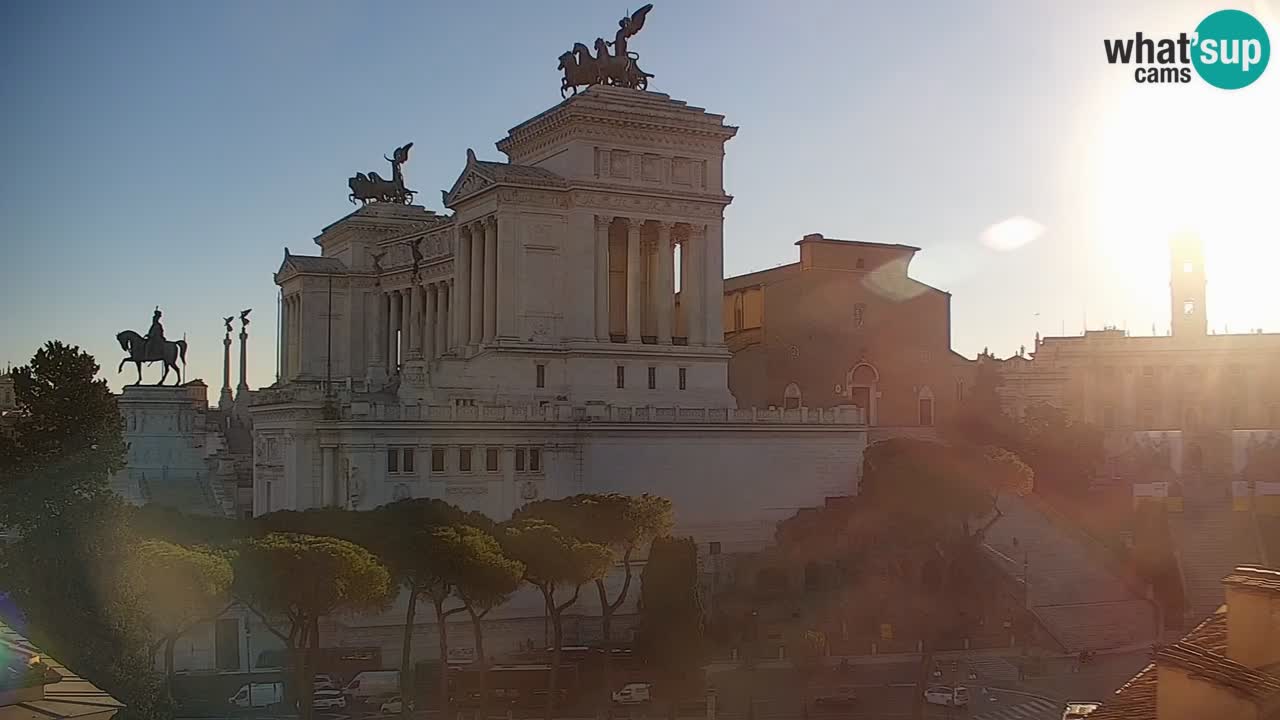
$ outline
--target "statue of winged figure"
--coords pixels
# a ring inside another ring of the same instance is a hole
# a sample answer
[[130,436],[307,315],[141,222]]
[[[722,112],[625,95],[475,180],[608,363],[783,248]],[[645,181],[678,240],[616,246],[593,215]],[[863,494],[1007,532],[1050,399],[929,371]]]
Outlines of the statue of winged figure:
[[[605,84],[642,90],[647,89],[648,79],[654,76],[642,71],[637,65],[638,55],[628,50],[628,40],[641,30],[653,4],[646,4],[628,16],[624,16],[618,23],[619,27],[612,43],[598,37],[594,44],[596,55],[592,56],[589,48],[581,43],[575,43],[571,50],[561,55],[559,67],[564,73],[561,92],[563,98],[570,89],[576,94],[579,86]],[[610,55],[609,47],[614,49]]]
[[412,204],[414,192],[406,188],[401,167],[407,162],[413,143],[411,142],[396,149],[391,158],[383,156],[392,166],[392,176],[389,180],[381,178],[377,172],[359,173],[349,179],[348,183],[350,190],[349,199],[353,204],[359,201],[363,204],[378,202]]
[[226,332],[229,334],[233,331],[232,326],[232,322],[235,316],[234,315],[223,318],[223,320]]

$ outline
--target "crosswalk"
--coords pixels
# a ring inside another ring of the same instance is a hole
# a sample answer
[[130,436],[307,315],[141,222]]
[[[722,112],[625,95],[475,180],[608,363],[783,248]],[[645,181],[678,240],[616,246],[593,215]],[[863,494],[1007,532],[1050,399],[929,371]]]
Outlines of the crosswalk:
[[[980,710],[972,704],[970,720],[1060,720],[1062,711],[1060,704],[1039,698],[1032,698],[990,709],[984,708]],[[976,698],[972,703],[982,702],[982,698]]]

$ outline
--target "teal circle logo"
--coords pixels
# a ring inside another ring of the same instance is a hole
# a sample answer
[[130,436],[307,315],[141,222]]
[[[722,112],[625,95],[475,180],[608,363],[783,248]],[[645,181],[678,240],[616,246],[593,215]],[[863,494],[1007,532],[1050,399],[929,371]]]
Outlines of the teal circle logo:
[[1205,17],[1196,28],[1197,37],[1192,59],[1194,67],[1201,78],[1215,87],[1232,90],[1248,86],[1260,77],[1268,63],[1270,51],[1269,38],[1263,25],[1249,13],[1237,10],[1222,10]]

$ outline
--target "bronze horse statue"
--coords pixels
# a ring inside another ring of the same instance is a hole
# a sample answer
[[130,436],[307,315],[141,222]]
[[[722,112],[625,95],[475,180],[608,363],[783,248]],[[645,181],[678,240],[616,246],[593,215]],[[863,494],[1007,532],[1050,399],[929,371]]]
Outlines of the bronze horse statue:
[[396,149],[391,158],[383,156],[392,166],[392,177],[388,180],[383,178],[376,172],[358,173],[347,181],[350,189],[349,200],[353,204],[359,201],[362,205],[372,202],[411,204],[415,193],[405,187],[402,167],[408,160],[409,152],[414,143],[410,143]]
[[146,355],[146,338],[135,331],[127,330],[117,334],[116,338],[122,349],[129,355],[120,362],[117,372],[121,372],[125,363],[133,362],[137,365],[138,379],[133,385],[140,385],[142,381],[141,364],[159,361],[163,363],[164,369],[163,375],[157,385],[163,385],[171,367],[178,375],[178,385],[182,382],[183,371],[176,364],[180,359],[184,368],[187,345],[186,340],[164,341],[159,355]]

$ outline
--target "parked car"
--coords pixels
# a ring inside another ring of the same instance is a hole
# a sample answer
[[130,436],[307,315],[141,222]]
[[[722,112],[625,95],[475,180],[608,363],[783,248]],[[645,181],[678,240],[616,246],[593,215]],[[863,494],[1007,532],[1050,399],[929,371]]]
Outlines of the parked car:
[[344,708],[348,705],[346,699],[341,689],[323,689],[314,691],[312,705],[314,709],[321,709]]
[[354,700],[367,703],[398,694],[400,687],[400,673],[397,669],[389,671],[367,671],[359,673],[344,687],[344,692]]
[[824,694],[818,696],[814,698],[814,702],[815,706],[828,707],[839,707],[852,705],[856,703],[858,699],[855,690],[850,687],[841,687]]
[[1061,720],[1083,720],[1100,707],[1100,703],[1096,702],[1068,702],[1065,706]]
[[612,698],[614,703],[625,705],[638,704],[646,703],[651,701],[651,687],[650,683],[635,682],[626,684],[619,690],[612,694]]
[[331,675],[325,674],[316,674],[313,678],[313,691],[340,689],[338,684]]
[[943,685],[936,685],[928,687],[924,694],[925,701],[930,704],[954,707],[964,707],[968,705],[969,699],[968,689],[962,685],[954,687]]
[[284,698],[284,685],[280,682],[272,682],[270,683],[251,683],[240,686],[237,692],[228,700],[229,704],[242,708],[251,708],[268,707],[281,703]]
[[[403,708],[403,702],[401,696],[394,696],[381,704],[380,709],[380,713],[385,714],[399,714]],[[414,703],[410,699],[409,704],[409,710],[414,710]]]

